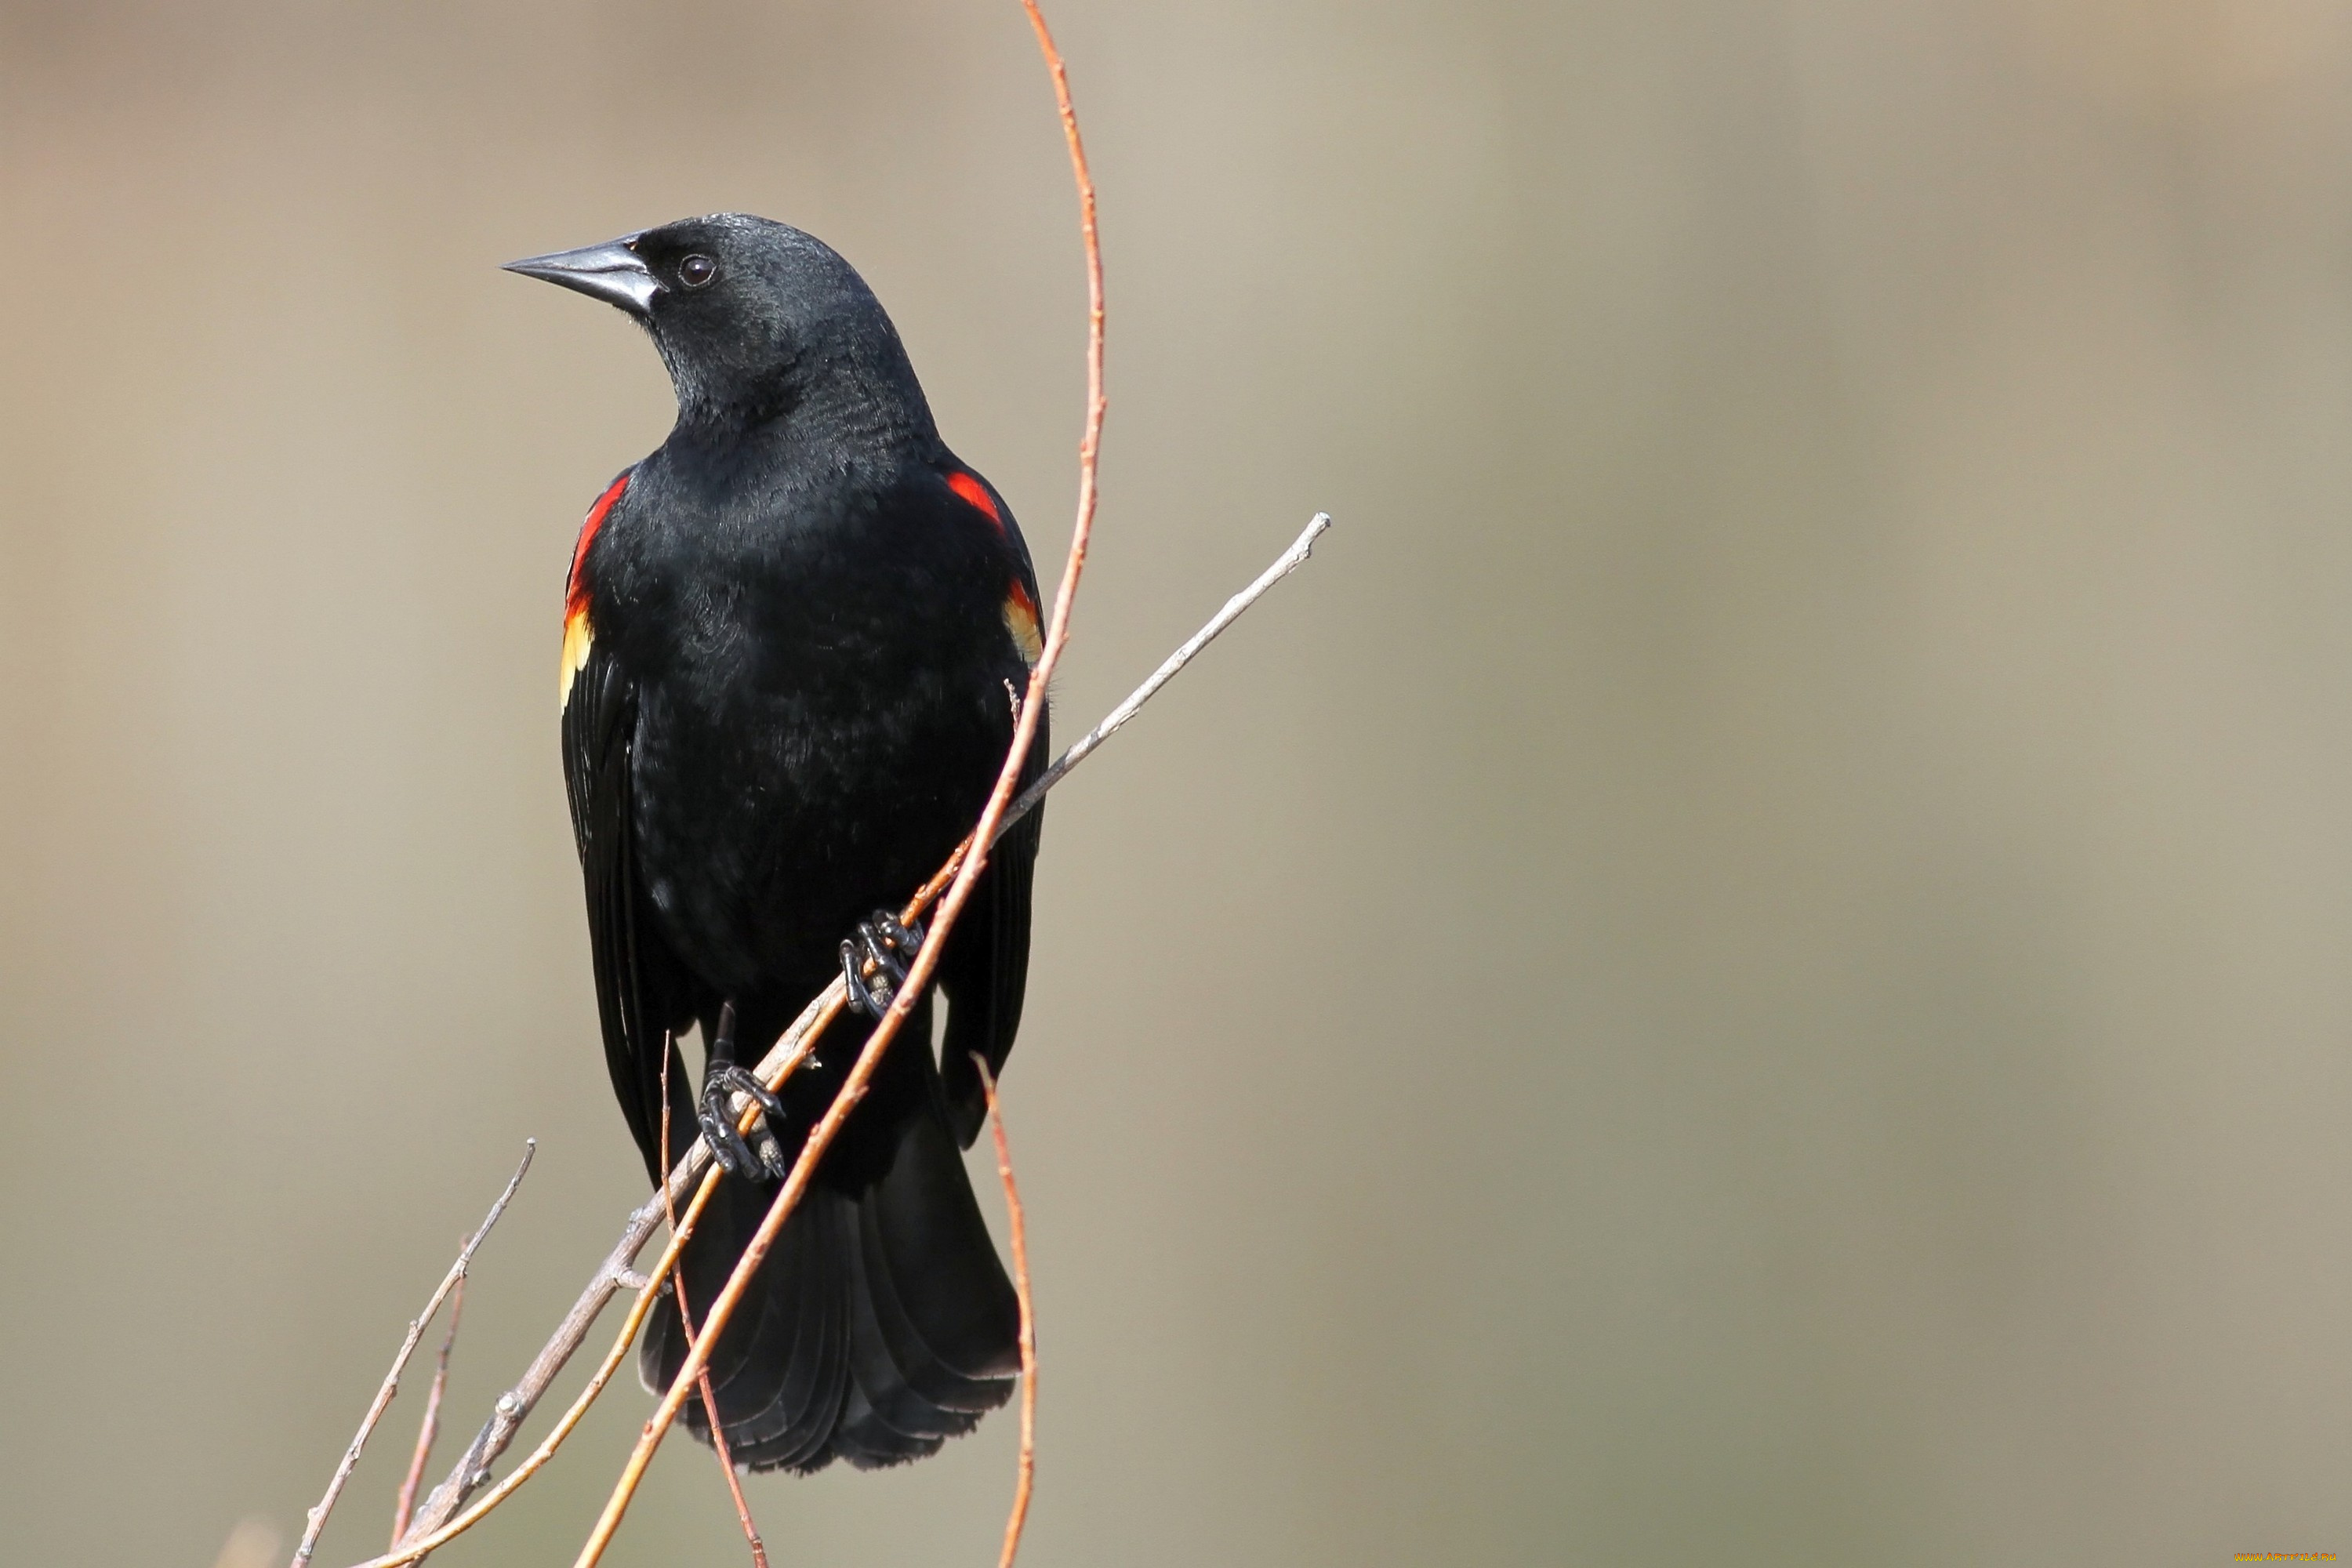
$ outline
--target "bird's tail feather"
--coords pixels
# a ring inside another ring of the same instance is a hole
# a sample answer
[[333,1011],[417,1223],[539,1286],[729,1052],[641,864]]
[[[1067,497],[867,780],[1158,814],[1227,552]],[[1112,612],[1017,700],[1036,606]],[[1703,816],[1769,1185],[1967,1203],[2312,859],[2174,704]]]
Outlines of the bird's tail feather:
[[[883,1165],[852,1184],[830,1182],[822,1169],[752,1280],[709,1362],[712,1385],[733,1459],[754,1469],[817,1470],[837,1457],[866,1469],[928,1456],[1009,1397],[1018,1368],[1018,1308],[937,1099],[928,1095],[904,1107]],[[681,1260],[680,1275],[698,1327],[773,1199],[775,1185],[723,1179]],[[687,1354],[672,1297],[664,1297],[652,1312],[639,1362],[648,1385],[666,1388]],[[689,1429],[708,1443],[708,1418],[698,1396],[683,1406]]]

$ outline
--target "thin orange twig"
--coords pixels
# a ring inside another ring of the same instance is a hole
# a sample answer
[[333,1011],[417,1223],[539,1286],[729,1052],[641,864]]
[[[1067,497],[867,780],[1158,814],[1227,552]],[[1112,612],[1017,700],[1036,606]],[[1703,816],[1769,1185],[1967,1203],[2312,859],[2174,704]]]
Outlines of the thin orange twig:
[[397,1494],[390,1543],[395,1547],[407,1528],[418,1488],[438,1433],[439,1415],[446,1389],[448,1367],[461,1318],[466,1279],[461,1276],[451,1294],[449,1321],[437,1357],[409,1468]]
[[[723,1429],[706,1364],[698,1379],[699,1393],[711,1432],[713,1449],[735,1507],[756,1568],[769,1568],[764,1544],[741,1489]],[[658,1147],[660,1169],[669,1169],[671,1108],[669,1096],[670,1061],[675,1053],[666,1035],[660,1074],[661,1112]],[[681,1329],[690,1349],[697,1339],[681,1270],[671,1283]],[[674,1198],[667,1181],[661,1185],[666,1214],[671,1231],[676,1232],[677,1222]]]
[[1104,414],[1104,294],[1092,184],[1060,55],[1034,0],[1023,0],[1053,79],[1078,193],[1089,287],[1088,402],[1081,443],[1077,514],[1045,645],[1032,674],[1003,763],[958,869],[914,963],[832,1103],[809,1137],[794,1166],[719,1294],[707,1310],[702,1343],[690,1347],[670,1387],[647,1423],[573,1568],[593,1568],[616,1531],[646,1468],[707,1361],[707,1349],[728,1321],[846,1118],[864,1095],[882,1056],[928,988],[948,938],[987,861],[987,851],[1019,785],[1023,765],[1044,712],[1051,678],[1067,641],[1074,598],[1084,567],[1096,505],[1097,457]]
[[1023,1374],[1020,1447],[1015,1493],[1006,1525],[999,1568],[1013,1568],[1029,1508],[1034,1483],[1037,1367],[1034,1306],[1028,1262],[1025,1214],[1015,1180],[994,1079],[981,1053],[971,1053],[985,1093],[1000,1177],[1006,1200],[1020,1322],[1018,1340]]

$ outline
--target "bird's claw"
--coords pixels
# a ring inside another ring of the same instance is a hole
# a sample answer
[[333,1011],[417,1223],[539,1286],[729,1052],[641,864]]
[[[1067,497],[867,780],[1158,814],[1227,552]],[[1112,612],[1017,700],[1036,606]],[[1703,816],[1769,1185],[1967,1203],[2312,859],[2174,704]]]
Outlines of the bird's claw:
[[[783,1180],[790,1173],[775,1133],[787,1119],[782,1100],[748,1070],[731,1064],[719,1064],[706,1073],[698,1123],[717,1163],[730,1174],[748,1179]],[[741,1134],[732,1097],[739,1092],[757,1104],[761,1113],[753,1122],[755,1145]]]
[[878,1018],[887,1010],[908,972],[908,963],[919,950],[925,936],[920,921],[906,925],[888,910],[877,910],[869,921],[859,923],[853,937],[841,942],[840,952],[848,1008],[854,1013]]

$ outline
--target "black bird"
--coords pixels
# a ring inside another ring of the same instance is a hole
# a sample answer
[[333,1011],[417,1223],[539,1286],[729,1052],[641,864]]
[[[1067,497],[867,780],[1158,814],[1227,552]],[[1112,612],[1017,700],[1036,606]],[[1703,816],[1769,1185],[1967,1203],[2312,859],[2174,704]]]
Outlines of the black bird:
[[[678,416],[662,446],[613,480],[585,517],[567,581],[561,721],[568,794],[583,873],[603,1037],[612,1083],[653,1180],[662,1179],[663,1064],[668,1061],[672,1154],[700,1127],[727,1171],[678,1271],[698,1326],[855,1055],[862,1033],[837,1026],[814,1067],[770,1097],[736,1061],[756,1059],[835,971],[849,971],[854,1005],[876,1017],[922,938],[890,917],[973,826],[1013,738],[1012,702],[1039,652],[1037,579],[1003,499],[944,445],[897,331],[866,282],[835,250],[790,226],[733,213],[683,221],[509,267],[614,304],[646,328],[673,379]],[[1017,1368],[1017,1305],[960,1158],[985,1119],[972,1052],[1001,1067],[1023,1012],[1037,817],[1003,841],[940,959],[947,1017],[938,1058],[925,996],[718,1342],[709,1366],[722,1426],[738,1464],[807,1472],[840,1458],[865,1468],[927,1456],[1008,1397]],[[667,1387],[687,1352],[672,1299],[650,1317],[640,1365],[649,1386]],[[697,1025],[709,1049],[699,1095],[690,1093],[675,1040]],[[764,1125],[747,1143],[726,1111],[730,1089],[758,1090]],[[1034,776],[1048,754],[1043,724],[1025,764]],[[688,1426],[709,1441],[700,1401],[688,1401]]]

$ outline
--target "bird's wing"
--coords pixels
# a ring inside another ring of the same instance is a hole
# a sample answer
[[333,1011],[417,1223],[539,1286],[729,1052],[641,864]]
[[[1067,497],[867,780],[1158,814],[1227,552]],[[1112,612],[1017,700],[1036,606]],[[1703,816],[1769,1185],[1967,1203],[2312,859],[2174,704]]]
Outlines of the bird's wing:
[[670,1058],[672,1156],[696,1135],[690,1089],[667,1026],[677,1015],[681,969],[651,922],[640,886],[635,842],[632,770],[637,705],[635,686],[609,652],[590,643],[566,653],[571,675],[564,697],[562,735],[567,790],[585,886],[594,979],[607,1065],[616,1098],[655,1181],[663,1179],[660,1153],[663,1060]]
[[[940,963],[940,984],[950,1003],[942,1046],[942,1079],[952,1126],[961,1143],[969,1148],[985,1120],[985,1096],[970,1054],[977,1051],[986,1061],[992,1077],[1000,1072],[1013,1043],[1023,1011],[1030,943],[1033,873],[1041,835],[1043,805],[1013,826],[993,849],[964,914],[950,932]],[[1048,717],[1043,713],[1024,769],[1019,788],[1025,789],[1044,771],[1051,757]]]

